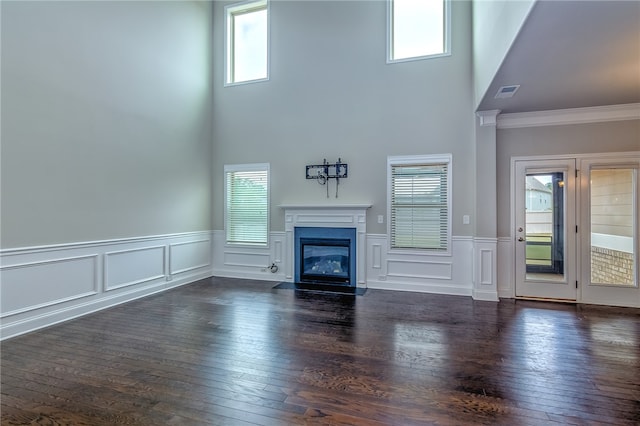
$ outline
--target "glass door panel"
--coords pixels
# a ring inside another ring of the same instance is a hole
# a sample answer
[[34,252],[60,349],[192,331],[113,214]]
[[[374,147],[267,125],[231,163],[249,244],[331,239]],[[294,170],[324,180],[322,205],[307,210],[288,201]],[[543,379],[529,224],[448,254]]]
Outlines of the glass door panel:
[[515,214],[516,228],[515,232],[516,282],[516,296],[523,297],[564,300],[576,300],[575,267],[575,159],[565,160],[525,160],[516,162],[516,197]]
[[634,192],[635,170],[629,168],[613,169],[592,169],[590,181],[590,204],[591,246],[589,251],[591,271],[591,284],[611,285],[625,287],[635,287],[636,263],[634,224]]
[[638,285],[638,170],[640,166],[640,155],[636,153],[617,158],[605,159],[585,159],[581,161],[581,188],[584,195],[582,226],[583,230],[581,247],[583,284],[581,288],[581,302],[590,303],[640,307],[640,291]]
[[564,237],[565,233],[564,224],[564,172],[555,172],[553,173],[527,173],[525,181],[525,214],[526,266],[526,279],[534,279],[564,281]]

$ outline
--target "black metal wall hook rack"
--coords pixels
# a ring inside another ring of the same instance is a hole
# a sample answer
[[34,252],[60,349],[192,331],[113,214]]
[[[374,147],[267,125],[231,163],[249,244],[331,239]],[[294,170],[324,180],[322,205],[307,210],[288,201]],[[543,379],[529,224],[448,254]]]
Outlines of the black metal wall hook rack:
[[[323,160],[323,164],[313,165],[306,165],[306,179],[316,179],[319,184],[326,185],[329,179],[336,179],[336,192],[335,197],[338,198],[338,188],[340,179],[347,178],[348,176],[348,165],[342,162],[340,157],[336,163],[328,163],[326,159]],[[327,185],[327,199],[329,196],[329,189]]]

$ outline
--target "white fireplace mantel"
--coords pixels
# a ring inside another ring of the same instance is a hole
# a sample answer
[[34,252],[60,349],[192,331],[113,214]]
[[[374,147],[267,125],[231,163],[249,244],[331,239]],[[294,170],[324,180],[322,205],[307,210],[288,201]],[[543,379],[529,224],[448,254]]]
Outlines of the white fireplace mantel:
[[359,209],[366,210],[372,206],[372,204],[338,204],[334,205],[330,204],[283,204],[278,207],[285,209],[285,211],[289,209],[307,210],[316,209],[344,210],[353,209]]
[[287,204],[279,206],[285,210],[285,247],[286,259],[286,277],[289,281],[294,279],[294,233],[296,227],[322,227],[355,228],[356,232],[356,249],[357,287],[366,287],[366,213],[372,204],[345,204],[335,205],[321,204],[317,205],[305,204]]

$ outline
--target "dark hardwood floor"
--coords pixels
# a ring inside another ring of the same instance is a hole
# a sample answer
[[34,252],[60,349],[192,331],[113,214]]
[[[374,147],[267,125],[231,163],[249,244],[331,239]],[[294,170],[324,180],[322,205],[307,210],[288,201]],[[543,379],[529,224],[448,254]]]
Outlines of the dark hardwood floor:
[[640,310],[506,300],[499,303],[481,302],[462,297],[370,290],[363,296],[272,289],[275,283],[232,279],[212,278],[2,342],[1,351],[1,424],[94,425],[142,424],[287,425],[492,425],[599,424],[640,425]]

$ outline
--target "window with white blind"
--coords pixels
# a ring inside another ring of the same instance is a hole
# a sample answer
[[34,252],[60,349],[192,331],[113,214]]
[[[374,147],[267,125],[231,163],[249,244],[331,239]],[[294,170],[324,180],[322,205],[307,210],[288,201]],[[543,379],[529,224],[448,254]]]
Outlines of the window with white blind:
[[451,155],[444,155],[430,156],[388,157],[388,218],[390,249],[410,249],[427,250],[444,253],[449,253],[451,235]]
[[269,209],[269,164],[247,164],[245,165],[225,165],[224,169],[225,177],[225,221],[226,243],[231,244],[267,245],[268,241]]

